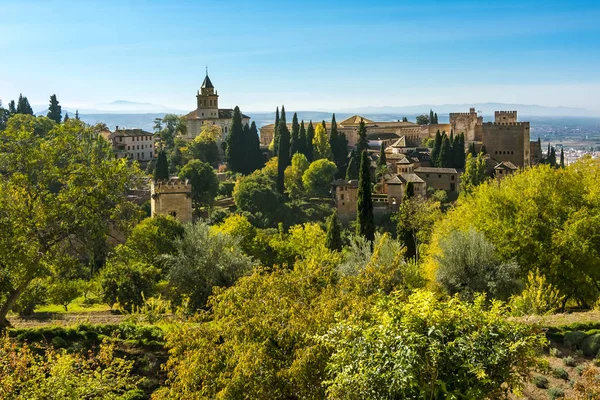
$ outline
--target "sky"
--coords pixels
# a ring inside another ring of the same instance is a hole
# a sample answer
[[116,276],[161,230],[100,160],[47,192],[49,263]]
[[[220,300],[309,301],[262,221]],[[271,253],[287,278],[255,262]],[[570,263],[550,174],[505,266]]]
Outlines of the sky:
[[0,99],[5,103],[23,93],[32,104],[45,104],[54,92],[63,106],[84,107],[121,100],[158,104],[184,110],[195,109],[195,95],[205,76],[205,66],[220,96],[220,108],[239,106],[245,111],[271,111],[279,104],[295,110],[341,110],[369,106],[396,106],[493,102],[579,107],[600,112],[600,1],[509,0],[499,1],[351,1],[239,1],[235,0],[191,1],[58,1],[0,0]]

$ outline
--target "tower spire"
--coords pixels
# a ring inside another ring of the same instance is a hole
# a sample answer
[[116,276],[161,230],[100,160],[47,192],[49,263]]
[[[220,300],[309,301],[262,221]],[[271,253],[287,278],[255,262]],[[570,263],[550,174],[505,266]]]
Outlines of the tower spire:
[[206,76],[208,76],[208,68],[206,65]]

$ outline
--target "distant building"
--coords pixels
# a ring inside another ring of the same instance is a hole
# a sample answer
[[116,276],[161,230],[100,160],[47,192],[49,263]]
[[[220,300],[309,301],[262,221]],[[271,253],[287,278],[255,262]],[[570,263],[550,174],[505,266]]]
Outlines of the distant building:
[[153,133],[148,132],[141,129],[121,129],[117,126],[114,132],[104,131],[100,134],[112,144],[114,154],[118,158],[125,158],[132,161],[138,161],[141,166],[145,166],[148,162],[156,159],[155,143],[156,139]]
[[151,183],[151,215],[170,215],[182,222],[190,222],[193,220],[192,205],[191,185],[187,180],[183,181],[176,178],[172,178],[167,181],[156,181]]
[[427,186],[437,190],[442,190],[455,193],[459,191],[459,180],[460,175],[455,168],[420,167],[414,170],[414,173],[424,180]]
[[[219,109],[218,104],[218,93],[215,89],[209,77],[207,72],[206,76],[196,96],[197,100],[197,108],[193,111],[185,115],[187,122],[187,130],[186,135],[182,136],[185,140],[191,140],[200,134],[203,126],[208,124],[220,127],[221,131],[221,140],[224,141],[228,135],[233,115],[233,109]],[[250,117],[242,114],[242,125],[250,124]]]
[[494,167],[494,176],[497,178],[501,178],[506,176],[512,174],[518,170],[518,169],[515,165],[508,161],[504,161],[499,163]]

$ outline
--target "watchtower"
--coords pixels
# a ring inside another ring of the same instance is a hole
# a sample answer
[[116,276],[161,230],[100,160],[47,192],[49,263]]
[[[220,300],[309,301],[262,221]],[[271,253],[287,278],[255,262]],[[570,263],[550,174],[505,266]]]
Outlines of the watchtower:
[[175,177],[165,181],[156,181],[151,183],[151,215],[170,215],[182,222],[191,222],[193,218],[192,209],[192,204],[191,185],[187,180],[183,181]]
[[517,111],[495,111],[495,122],[498,123],[513,123],[517,122]]

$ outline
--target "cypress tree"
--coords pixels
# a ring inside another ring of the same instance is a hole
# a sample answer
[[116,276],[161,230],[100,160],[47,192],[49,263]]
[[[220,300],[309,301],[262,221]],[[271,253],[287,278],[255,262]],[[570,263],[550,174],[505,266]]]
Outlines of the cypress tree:
[[442,137],[439,129],[438,129],[435,136],[434,144],[433,148],[431,152],[431,163],[434,167],[439,165],[438,164],[438,159],[442,144]]
[[358,189],[357,208],[356,234],[364,236],[368,240],[372,242],[374,240],[375,228],[373,212],[373,207],[371,195],[371,182],[369,169],[370,163],[369,158],[366,151],[363,151],[360,156],[361,160],[360,164]]
[[306,140],[307,140],[306,136],[306,132],[304,122],[302,119],[300,126],[299,136],[298,143],[298,152],[305,155],[306,157]]
[[430,109],[429,118],[429,124],[434,124],[434,114],[432,110],[433,109]]
[[469,147],[469,153],[474,157],[478,156],[475,148],[475,144],[473,141]]
[[466,156],[465,151],[465,142],[464,133],[461,133],[459,136],[457,151],[457,163],[456,168],[460,169],[464,169],[465,167]]
[[412,182],[408,182],[406,187],[405,198],[406,199],[408,199],[414,197],[414,183]]
[[244,173],[246,169],[244,167],[246,159],[245,154],[246,152],[244,136],[244,127],[242,123],[242,116],[239,107],[235,106],[228,135],[226,139],[226,155],[228,168],[234,172]]
[[9,102],[8,109],[10,114],[12,115],[16,114],[17,111],[16,110],[15,102],[16,101],[12,100]]
[[278,164],[277,187],[279,192],[283,194],[285,189],[284,184],[284,172],[286,168],[290,165],[290,133],[287,127],[284,106],[282,109],[278,129],[279,144],[278,149],[279,150],[278,157]]
[[33,115],[33,111],[28,101],[27,97],[26,97],[21,94],[20,93],[19,98],[17,104],[16,113],[19,114],[26,114]]
[[251,155],[249,165],[249,173],[264,167],[264,158],[262,152],[260,148],[260,142],[257,127],[254,121],[251,123],[249,135],[247,139],[248,147],[247,146],[248,151]]
[[165,150],[160,150],[158,155],[154,172],[154,180],[157,181],[162,180],[160,181],[169,180],[169,169],[167,157]]
[[438,119],[437,113],[434,113],[434,118],[435,122],[433,123],[438,124],[438,122],[439,124]]
[[564,148],[561,148],[560,159],[560,168],[565,168],[564,150]]
[[75,118],[76,120],[80,120],[80,115],[79,117],[78,109],[76,109]]
[[306,132],[306,151],[305,155],[306,155],[308,161],[311,162],[314,160],[314,152],[313,141],[315,133],[314,127],[313,126],[312,121],[310,121]]
[[290,145],[290,159],[295,153],[299,152],[299,132],[300,128],[298,122],[297,113],[294,113],[292,123],[292,129]]
[[359,162],[358,155],[354,149],[353,149],[350,156],[348,166],[346,170],[346,180],[350,181],[348,180],[358,179],[359,166]]
[[549,162],[550,157],[551,153],[551,146],[549,141],[548,146],[546,157],[547,162]]
[[338,169],[337,177],[343,176],[345,172],[347,167],[348,149],[348,143],[345,133],[339,133],[335,116],[333,113],[332,119],[330,137],[330,145],[332,152],[334,161]]
[[67,111],[63,120],[64,124],[65,123],[68,121],[69,121],[70,118]]
[[444,133],[442,137],[442,145],[438,157],[437,166],[441,168],[445,168],[449,167],[452,161],[452,155],[449,137]]
[[47,116],[49,119],[54,120],[57,124],[61,123],[62,117],[61,107],[59,103],[55,94],[53,94],[50,98],[49,106]]
[[326,240],[326,246],[329,250],[336,251],[342,251],[341,227],[337,215],[337,209],[328,217],[327,223]]
[[556,155],[555,148],[551,146],[551,150],[548,162],[550,166],[555,167],[557,166],[556,159]]
[[378,164],[377,162],[378,167],[385,167],[387,164],[385,149],[383,145],[382,145],[380,149],[379,159],[378,160]]
[[273,154],[277,155],[278,153],[278,146],[279,142],[278,137],[278,129],[280,118],[279,113],[279,109],[277,106],[276,111],[274,127],[273,146]]
[[367,130],[363,119],[361,117],[361,120],[359,126],[358,136],[359,136],[356,146],[357,154],[361,157],[362,152],[368,150],[369,146],[367,138]]

